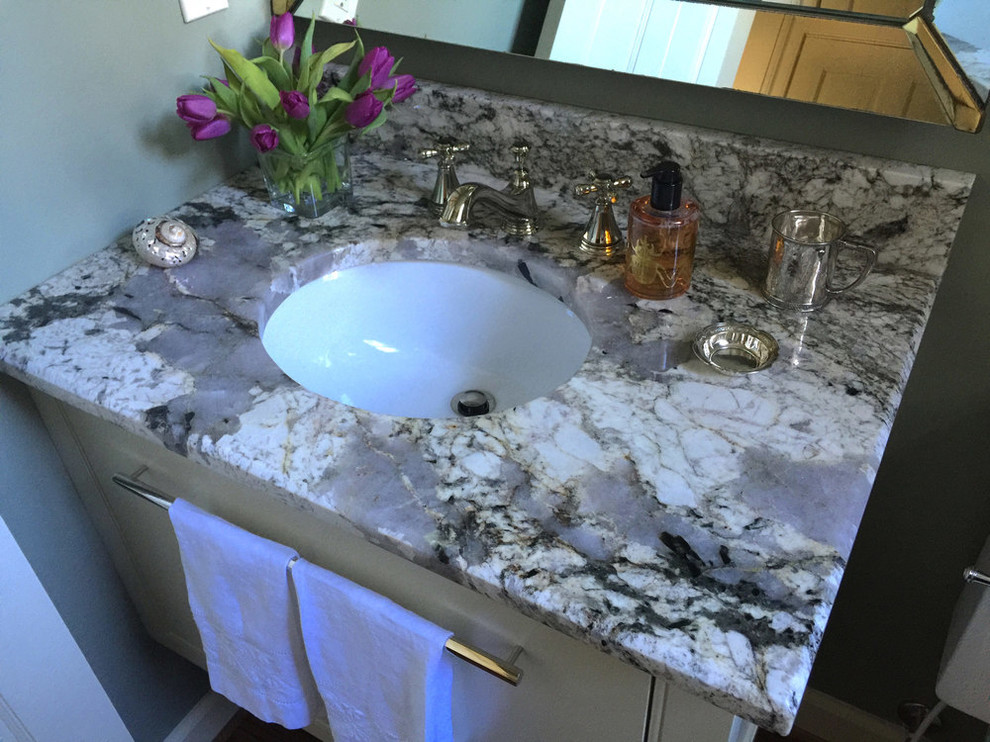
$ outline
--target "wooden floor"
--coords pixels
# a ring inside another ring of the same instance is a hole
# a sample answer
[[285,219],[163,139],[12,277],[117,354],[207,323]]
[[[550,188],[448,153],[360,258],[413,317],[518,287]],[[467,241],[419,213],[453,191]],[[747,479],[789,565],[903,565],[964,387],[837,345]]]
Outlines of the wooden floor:
[[[301,730],[287,730],[279,725],[262,722],[245,711],[240,710],[212,742],[319,742],[316,738]],[[757,732],[754,742],[833,742],[796,729],[786,738],[761,729]]]
[[787,737],[782,737],[771,732],[759,729],[755,737],[754,742],[838,742],[836,741],[830,741],[795,728]]
[[237,712],[231,720],[218,735],[214,738],[213,742],[320,742],[316,738],[302,730],[288,730],[277,724],[266,723],[256,718],[246,711],[242,710]]

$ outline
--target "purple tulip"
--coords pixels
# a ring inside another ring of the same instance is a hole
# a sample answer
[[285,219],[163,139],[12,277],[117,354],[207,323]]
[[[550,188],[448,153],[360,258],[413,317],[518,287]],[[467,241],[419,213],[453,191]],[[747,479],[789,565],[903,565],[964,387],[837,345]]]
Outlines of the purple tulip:
[[379,46],[373,48],[367,52],[359,64],[358,71],[360,77],[371,71],[371,89],[378,89],[385,87],[394,64],[394,59],[386,47]]
[[186,122],[194,140],[201,141],[219,137],[228,133],[231,129],[230,121],[221,115],[209,121],[203,122]]
[[283,108],[290,117],[296,119],[304,119],[308,116],[310,109],[307,97],[301,91],[280,91],[280,97],[281,103]]
[[188,123],[203,123],[213,121],[217,116],[217,107],[213,100],[204,95],[194,94],[180,95],[176,100],[176,112],[178,116]]
[[416,90],[414,77],[408,74],[404,74],[390,78],[387,83],[387,87],[394,88],[393,102],[400,102],[411,96]]
[[287,12],[281,15],[273,16],[270,23],[270,40],[275,49],[282,52],[290,48],[294,43],[294,27],[292,14]]
[[375,97],[371,91],[366,91],[358,96],[346,109],[344,117],[348,123],[357,128],[362,128],[367,126],[375,120],[381,112],[383,107],[383,103]]
[[276,148],[279,143],[279,139],[277,131],[267,124],[260,124],[252,128],[249,138],[253,146],[261,153],[268,152]]

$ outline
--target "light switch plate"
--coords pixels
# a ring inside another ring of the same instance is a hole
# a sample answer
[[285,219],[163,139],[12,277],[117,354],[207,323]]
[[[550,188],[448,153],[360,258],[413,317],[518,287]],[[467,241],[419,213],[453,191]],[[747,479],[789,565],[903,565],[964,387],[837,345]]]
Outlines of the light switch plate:
[[179,4],[182,14],[184,22],[188,23],[218,11],[228,8],[228,0],[179,0]]
[[357,14],[358,0],[322,0],[322,6],[319,15],[322,19],[335,22],[341,23],[354,20]]

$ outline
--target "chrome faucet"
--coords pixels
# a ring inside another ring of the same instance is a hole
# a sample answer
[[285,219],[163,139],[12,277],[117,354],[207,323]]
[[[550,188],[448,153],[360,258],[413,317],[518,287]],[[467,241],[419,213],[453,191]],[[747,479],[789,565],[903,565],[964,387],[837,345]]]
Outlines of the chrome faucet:
[[515,158],[515,168],[509,184],[500,191],[480,183],[466,183],[456,188],[450,195],[440,217],[440,225],[446,227],[465,228],[475,221],[474,210],[476,206],[488,207],[502,218],[501,228],[511,235],[531,235],[539,228],[536,202],[528,171],[524,168],[524,160],[530,148],[526,142],[518,142],[510,148]]

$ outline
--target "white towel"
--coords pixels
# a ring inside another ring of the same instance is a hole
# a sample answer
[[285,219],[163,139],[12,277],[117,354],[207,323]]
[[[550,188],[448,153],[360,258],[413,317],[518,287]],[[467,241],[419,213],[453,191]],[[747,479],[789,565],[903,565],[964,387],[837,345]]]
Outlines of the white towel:
[[200,633],[212,688],[265,722],[276,722],[291,730],[308,726],[321,703],[307,664],[287,567],[296,554],[293,550],[243,530],[184,501],[176,500],[168,510],[178,540],[192,613]]
[[452,634],[375,593],[302,559],[291,569],[299,604],[302,630],[312,672],[325,703],[335,742],[450,742],[452,738],[451,698],[452,665],[443,645]]

